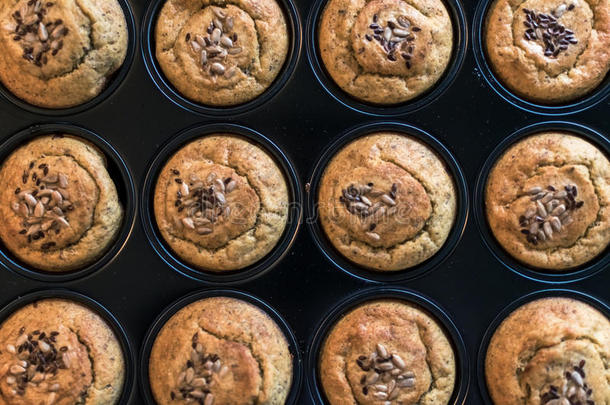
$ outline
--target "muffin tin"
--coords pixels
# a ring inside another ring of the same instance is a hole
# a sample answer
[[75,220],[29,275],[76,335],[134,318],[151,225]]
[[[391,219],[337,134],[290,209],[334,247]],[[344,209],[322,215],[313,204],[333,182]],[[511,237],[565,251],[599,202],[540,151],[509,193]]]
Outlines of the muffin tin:
[[[93,140],[106,153],[127,214],[121,235],[103,261],[90,268],[61,276],[38,273],[18,264],[0,244],[0,305],[12,310],[18,297],[36,290],[43,296],[62,295],[60,287],[79,292],[101,303],[123,325],[127,340],[136,353],[146,353],[145,334],[164,309],[186,295],[231,285],[233,293],[268,303],[286,322],[295,335],[295,358],[308,382],[293,390],[291,404],[320,404],[322,400],[315,381],[316,345],[328,325],[328,314],[339,315],[347,303],[367,295],[399,294],[436,314],[451,336],[461,363],[453,404],[491,404],[478,388],[481,372],[475,365],[486,330],[501,311],[520,297],[542,290],[570,296],[561,286],[609,302],[608,251],[590,265],[596,267],[556,278],[537,271],[520,271],[493,243],[482,214],[480,193],[490,162],[512,138],[544,126],[567,129],[590,137],[608,153],[606,134],[610,131],[608,78],[592,98],[568,107],[529,106],[498,89],[482,57],[479,32],[487,0],[448,1],[459,38],[450,70],[432,92],[411,103],[385,109],[356,102],[333,89],[315,55],[315,21],[324,1],[282,0],[294,32],[290,59],[273,88],[252,103],[222,110],[184,104],[161,82],[152,58],[150,34],[160,1],[125,0],[122,5],[132,9],[135,25],[129,24],[132,53],[108,89],[93,102],[70,110],[51,111],[28,106],[5,93],[0,99],[0,157],[4,158],[17,146],[36,134],[63,131]],[[424,140],[443,156],[456,180],[460,204],[457,224],[444,249],[421,268],[387,276],[372,273],[340,260],[318,230],[313,208],[316,181],[330,154],[347,139],[377,129],[396,129]],[[292,189],[292,221],[279,246],[254,269],[225,276],[201,274],[173,259],[156,235],[150,209],[150,193],[155,174],[169,152],[190,137],[216,130],[245,136],[266,147],[282,165]],[[146,381],[139,385],[131,379],[129,404],[148,404]],[[146,364],[146,356],[140,356],[136,369]],[[558,115],[553,123],[546,123],[548,114]]]

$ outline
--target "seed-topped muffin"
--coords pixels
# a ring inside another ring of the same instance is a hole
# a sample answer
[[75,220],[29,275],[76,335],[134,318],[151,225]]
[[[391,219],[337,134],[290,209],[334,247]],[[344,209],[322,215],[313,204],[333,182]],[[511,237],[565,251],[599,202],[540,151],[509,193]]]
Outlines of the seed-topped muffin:
[[285,336],[272,319],[258,307],[237,299],[226,297],[214,297],[201,300],[188,305],[176,313],[163,327],[154,342],[149,361],[149,375],[151,387],[156,403],[160,405],[191,402],[207,405],[245,405],[249,404],[272,405],[284,405],[292,384],[292,357]]
[[447,68],[453,49],[453,32],[451,19],[442,0],[416,0],[407,2],[402,0],[329,0],[323,12],[319,27],[319,49],[326,69],[334,81],[351,96],[366,102],[389,105],[400,103],[413,99],[433,87]]
[[90,0],[86,1],[70,0],[3,0],[0,4],[0,80],[14,95],[33,105],[48,108],[68,108],[82,104],[96,97],[106,86],[114,73],[121,67],[126,57],[128,36],[125,15],[117,0]]
[[57,404],[110,405],[116,404],[122,394],[125,376],[125,364],[121,347],[113,331],[99,315],[83,305],[64,299],[46,299],[29,304],[18,310],[0,325],[0,405],[53,405]]
[[604,315],[588,304],[569,298],[545,298],[531,302],[517,309],[498,327],[491,340],[487,353],[485,367],[487,387],[495,405],[531,404],[552,405],[585,405],[610,403],[610,392],[608,362],[610,355],[610,322]]
[[79,269],[94,262],[106,252],[115,239],[123,219],[123,210],[119,201],[116,188],[106,169],[106,158],[96,147],[87,141],[68,135],[50,135],[39,137],[18,148],[5,160],[0,169],[0,216],[3,220],[3,225],[0,229],[0,237],[5,247],[21,261],[40,270],[59,272]]
[[493,69],[503,83],[520,96],[536,102],[554,104],[569,102],[584,96],[596,88],[604,79],[610,69],[610,1],[606,0],[595,1],[583,0],[495,0],[489,10],[485,30],[485,48]]
[[287,222],[289,197],[287,186],[283,173],[274,160],[266,151],[244,139],[229,134],[217,134],[198,139],[184,146],[171,157],[160,173],[154,196],[154,208],[157,225],[164,239],[181,259],[204,270],[218,272],[241,269],[258,261],[273,249],[282,235]]
[[547,132],[527,137],[510,147],[499,159],[491,170],[487,183],[485,197],[487,219],[492,232],[502,247],[511,255],[527,265],[553,271],[565,271],[588,262],[604,251],[610,241],[610,161],[598,148],[582,138],[567,133]]
[[285,17],[281,8],[275,0],[229,0],[220,2],[208,0],[167,0],[158,17],[155,34],[157,59],[165,75],[181,94],[198,103],[214,106],[231,106],[247,102],[262,94],[273,82],[281,70],[286,59],[290,39]]
[[329,333],[321,349],[319,367],[320,379],[326,398],[331,405],[371,404],[404,405],[426,404],[433,405],[444,405],[448,404],[454,389],[456,374],[455,358],[451,344],[437,320],[419,308],[405,301],[395,300],[377,300],[365,303],[352,310],[339,320]]
[[435,254],[444,244],[453,226],[456,214],[456,191],[452,177],[447,171],[444,163],[432,149],[414,138],[396,133],[376,133],[359,138],[346,146],[330,161],[321,179],[318,198],[321,224],[329,240],[340,253],[353,262],[374,270],[385,271],[403,270],[423,262]]

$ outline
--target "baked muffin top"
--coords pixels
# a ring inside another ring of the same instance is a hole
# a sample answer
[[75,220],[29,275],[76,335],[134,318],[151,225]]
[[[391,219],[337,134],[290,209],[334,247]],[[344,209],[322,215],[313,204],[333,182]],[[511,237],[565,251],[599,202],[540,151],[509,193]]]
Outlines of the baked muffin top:
[[281,170],[270,155],[259,147],[242,138],[226,134],[217,134],[195,140],[183,147],[172,156],[161,171],[155,190],[154,201],[155,218],[163,238],[181,258],[191,264],[208,271],[224,271],[241,269],[258,261],[271,251],[282,235],[287,222],[289,197],[286,182]]
[[58,405],[78,404],[91,405],[111,405],[117,403],[122,393],[125,375],[125,364],[121,347],[112,330],[100,316],[85,306],[66,299],[44,299],[25,306],[18,310],[0,325],[0,405],[29,405],[33,404]]
[[442,0],[414,0],[409,2],[401,0],[329,0],[323,12],[319,26],[319,47],[324,64],[329,74],[338,85],[351,96],[366,102],[389,105],[411,100],[431,88],[443,74],[450,60],[453,44],[453,33],[451,20]]
[[493,69],[503,83],[520,96],[535,102],[554,104],[568,102],[583,96],[595,89],[602,81],[610,69],[610,0],[496,0],[489,9],[485,31],[485,48]]
[[154,343],[149,360],[150,384],[156,402],[160,405],[198,401],[207,405],[244,405],[248,404],[273,405],[284,405],[290,389],[292,380],[292,357],[285,337],[280,329],[267,314],[257,307],[241,300],[227,297],[214,297],[201,300],[188,305],[179,311],[163,326]]
[[321,350],[319,369],[321,382],[327,399],[331,405],[373,404],[410,405],[420,404],[447,405],[454,390],[456,368],[454,354],[451,344],[438,322],[416,306],[400,300],[377,300],[362,304],[349,312],[337,322],[328,335]]
[[229,0],[221,2],[209,0],[167,0],[158,17],[155,34],[157,59],[165,75],[181,94],[198,103],[214,106],[231,106],[247,102],[262,94],[273,82],[283,67],[287,55],[290,38],[284,14],[276,0]]
[[547,132],[528,137],[511,146],[494,165],[488,178],[485,195],[487,218],[492,232],[502,247],[512,256],[530,266],[553,271],[564,271],[586,263],[604,251],[610,241],[610,212],[608,208],[610,201],[610,163],[605,155],[596,147],[580,137],[566,133]]
[[502,322],[492,337],[487,353],[485,367],[487,386],[495,405],[525,404],[530,405],[549,405],[602,404],[610,402],[610,371],[608,367],[608,359],[610,355],[610,322],[605,316],[589,305],[574,299],[566,298],[543,298],[526,304],[516,310]]
[[68,108],[82,104],[94,98],[105,88],[112,75],[123,63],[126,57],[128,36],[125,15],[117,0],[51,0],[5,0],[0,3],[0,60],[0,80],[16,96],[33,105],[48,108]]
[[446,170],[444,163],[429,147],[414,138],[397,133],[384,132],[365,136],[350,143],[337,153],[325,170],[320,183],[318,199],[321,224],[328,238],[338,251],[351,261],[374,270],[387,271],[400,270],[417,265],[434,255],[444,244],[453,226],[456,213],[456,194],[453,180]]
[[0,238],[6,247],[20,260],[40,270],[58,272],[79,269],[97,260],[108,248],[115,239],[123,219],[123,210],[119,202],[116,188],[106,169],[106,158],[96,147],[87,141],[68,135],[50,135],[38,137],[15,150],[3,163],[0,169],[0,215],[3,219],[3,225],[0,229]]

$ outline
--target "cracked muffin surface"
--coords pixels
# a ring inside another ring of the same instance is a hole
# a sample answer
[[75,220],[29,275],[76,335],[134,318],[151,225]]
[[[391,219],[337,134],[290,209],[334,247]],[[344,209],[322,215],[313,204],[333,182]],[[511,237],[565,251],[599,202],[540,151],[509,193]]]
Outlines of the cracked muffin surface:
[[128,36],[125,15],[117,0],[5,0],[0,3],[0,49],[0,80],[14,95],[31,104],[46,108],[68,108],[82,104],[96,97],[107,85],[112,76],[122,65],[126,57]]
[[76,270],[94,262],[104,254],[115,240],[123,220],[123,210],[119,201],[116,188],[106,169],[106,158],[94,145],[85,140],[68,135],[49,135],[38,137],[15,150],[3,163],[0,169],[0,215],[3,219],[3,225],[0,229],[0,238],[8,250],[20,260],[38,269],[53,272]]
[[604,315],[590,305],[571,298],[546,298],[533,301],[520,307],[507,317],[494,333],[487,351],[485,366],[486,383],[495,405],[523,404],[528,405],[548,405],[605,404],[610,403],[610,322]]
[[511,146],[496,162],[489,175],[485,193],[485,206],[488,223],[493,234],[502,247],[516,259],[528,265],[552,271],[565,271],[588,262],[604,251],[610,241],[610,211],[608,206],[610,202],[610,161],[597,147],[580,137],[566,133],[547,132],[528,137]]
[[320,380],[329,403],[333,405],[371,404],[406,405],[424,404],[431,405],[447,405],[454,390],[456,367],[452,346],[439,323],[430,315],[416,306],[401,300],[377,300],[365,303],[352,310],[339,320],[329,333],[321,349],[319,365]]
[[227,134],[218,134],[201,138],[188,144],[175,153],[165,165],[159,176],[154,195],[154,207],[156,222],[164,239],[180,258],[204,270],[220,272],[241,269],[258,261],[273,249],[282,235],[287,223],[289,196],[286,182],[282,171],[266,151],[242,138]]
[[292,379],[292,358],[286,338],[272,319],[258,307],[244,301],[227,297],[213,297],[200,300],[186,306],[173,315],[163,327],[154,342],[149,361],[150,383],[156,401],[159,405],[195,402],[218,405],[244,405],[248,404],[277,405],[284,404],[290,390]]
[[88,405],[111,405],[117,403],[123,390],[125,374],[125,365],[122,349],[113,331],[99,315],[85,306],[66,299],[44,299],[27,305],[19,309],[0,325],[0,405],[30,405],[34,404],[61,405],[83,404]]
[[275,0],[168,0],[161,10],[156,26],[156,57],[165,75],[181,94],[198,103],[215,106],[231,106],[247,102],[262,94],[273,82],[283,67],[287,56],[290,39],[285,17],[281,8]]
[[443,162],[428,146],[414,138],[397,133],[377,133],[362,137],[348,144],[334,156],[324,171],[319,187],[318,206],[322,226],[329,240],[340,253],[357,264],[379,271],[396,271],[415,266],[433,256],[444,244],[454,224],[457,204],[454,183]]
[[352,96],[366,102],[389,105],[408,101],[427,91],[438,81],[447,68],[453,48],[453,32],[451,19],[445,6],[441,0],[415,0],[411,1],[395,0],[329,0],[323,11],[319,27],[319,48],[323,62],[332,79],[345,91]]
[[536,102],[555,104],[571,101],[586,95],[596,88],[604,79],[610,69],[610,0],[496,0],[489,9],[484,35],[486,51],[494,71],[502,82],[520,96]]

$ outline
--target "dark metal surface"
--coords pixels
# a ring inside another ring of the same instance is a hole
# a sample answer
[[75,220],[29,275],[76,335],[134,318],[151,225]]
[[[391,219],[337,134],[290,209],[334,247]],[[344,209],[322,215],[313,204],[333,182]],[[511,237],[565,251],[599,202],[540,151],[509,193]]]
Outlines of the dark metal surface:
[[[316,79],[303,49],[295,72],[276,96],[255,110],[236,116],[211,117],[194,114],[173,103],[158,90],[145,69],[138,39],[134,62],[116,90],[100,103],[89,110],[63,117],[46,116],[24,110],[0,97],[0,141],[5,141],[21,130],[34,124],[66,122],[92,130],[110,143],[124,158],[135,180],[137,193],[141,198],[144,179],[150,165],[162,146],[177,134],[194,125],[229,122],[247,126],[271,139],[291,159],[303,184],[311,177],[314,166],[329,145],[348,129],[382,119],[359,113],[345,107],[328,94]],[[528,293],[558,286],[526,278],[509,270],[487,248],[472,215],[472,204],[465,231],[455,251],[438,267],[417,279],[392,283],[421,293],[437,302],[453,320],[463,337],[470,362],[470,385],[465,403],[476,405],[484,404],[477,386],[476,363],[477,353],[485,331],[499,312],[516,299]],[[133,231],[124,248],[111,263],[84,279],[59,283],[32,280],[4,268],[0,268],[0,305],[4,306],[19,296],[31,291],[61,286],[87,295],[103,304],[123,325],[137,353],[147,329],[165,307],[186,294],[206,287],[205,283],[183,276],[166,264],[150,245],[138,216]],[[498,144],[515,131],[528,125],[547,120],[544,116],[526,112],[508,103],[490,88],[476,66],[472,48],[469,42],[465,61],[452,85],[436,100],[414,113],[399,115],[390,119],[418,127],[432,135],[448,148],[462,168],[472,198],[474,185],[486,159]],[[334,267],[325,257],[314,242],[307,226],[301,226],[297,237],[286,256],[272,269],[257,279],[231,286],[265,300],[282,315],[295,332],[304,358],[310,341],[320,322],[339,301],[361,289],[376,284],[355,278]],[[610,100],[606,99],[589,109],[556,119],[583,124],[603,134],[610,132]],[[610,270],[604,269],[597,274],[561,287],[584,292],[605,300],[609,299]],[[144,0],[131,0],[138,31],[148,2]],[[310,0],[296,0],[301,26],[305,26],[311,7]],[[475,0],[464,0],[468,25],[472,28]],[[305,387],[301,392],[298,404],[313,404]],[[143,399],[137,386],[130,404],[143,404]]]

